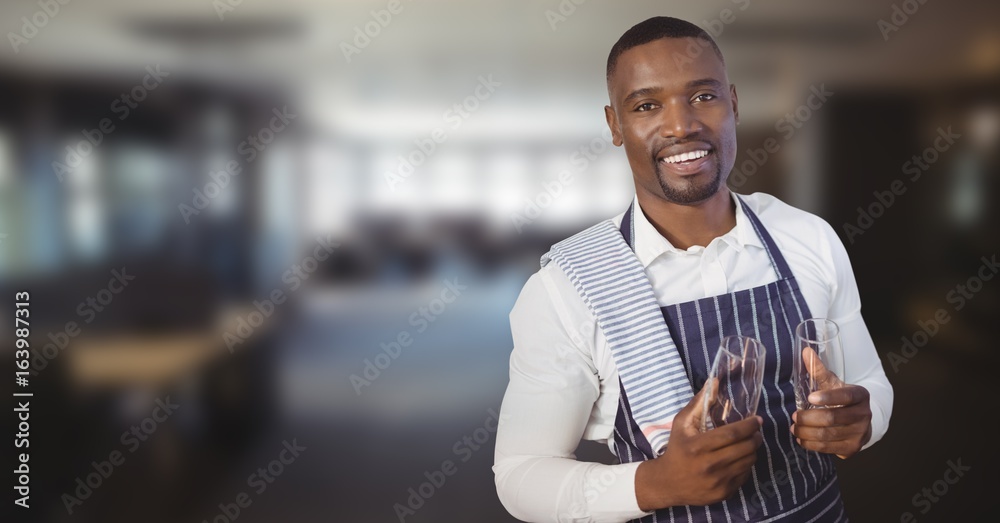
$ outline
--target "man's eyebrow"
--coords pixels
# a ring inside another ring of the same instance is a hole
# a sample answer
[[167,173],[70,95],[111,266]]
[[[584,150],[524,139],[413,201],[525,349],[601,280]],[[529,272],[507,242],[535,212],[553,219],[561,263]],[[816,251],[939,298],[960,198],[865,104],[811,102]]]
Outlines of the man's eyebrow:
[[[711,78],[705,78],[689,81],[685,87],[689,90],[704,87],[708,87],[722,90],[723,84],[719,80]],[[659,87],[646,87],[632,91],[629,95],[625,97],[621,104],[625,105],[637,98],[655,94],[661,92],[663,89]]]
[[701,87],[712,87],[718,89],[723,88],[723,84],[719,80],[711,78],[703,78],[705,79],[700,79],[689,82],[686,87],[690,89]]
[[647,87],[645,88],[641,88],[633,91],[622,101],[623,105],[627,104],[631,101],[637,98],[654,94],[663,90],[657,87]]

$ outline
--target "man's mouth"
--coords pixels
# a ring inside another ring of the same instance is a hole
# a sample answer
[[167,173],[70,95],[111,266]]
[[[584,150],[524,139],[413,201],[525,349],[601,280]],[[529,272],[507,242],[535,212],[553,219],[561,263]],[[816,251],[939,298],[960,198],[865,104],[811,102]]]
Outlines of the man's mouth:
[[670,164],[683,164],[695,161],[708,155],[710,151],[706,149],[700,149],[664,157],[658,161]]
[[662,165],[668,170],[676,174],[682,176],[692,175],[702,171],[708,164],[713,151],[710,147],[700,146],[700,147],[660,158],[656,162]]

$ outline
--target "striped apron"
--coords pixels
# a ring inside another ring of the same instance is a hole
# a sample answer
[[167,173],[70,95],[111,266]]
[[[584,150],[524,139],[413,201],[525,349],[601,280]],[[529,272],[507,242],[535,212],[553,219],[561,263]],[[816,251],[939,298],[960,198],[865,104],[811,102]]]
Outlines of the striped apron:
[[[763,441],[750,477],[737,493],[722,502],[706,506],[671,507],[637,520],[643,522],[696,522],[769,521],[825,523],[847,521],[831,455],[803,450],[795,441],[789,429],[792,415],[796,408],[791,379],[794,330],[797,324],[811,315],[793,274],[773,240],[754,213],[741,199],[737,198],[766,249],[779,280],[763,286],[660,308],[671,337],[677,341],[677,351],[693,391],[701,390],[722,337],[730,335],[751,336],[763,342],[767,348],[764,384],[757,413],[763,418]],[[620,385],[621,397],[614,430],[614,448],[622,463],[653,459],[653,447],[636,422],[623,379]],[[631,206],[623,218],[619,231],[630,248],[635,249]]]

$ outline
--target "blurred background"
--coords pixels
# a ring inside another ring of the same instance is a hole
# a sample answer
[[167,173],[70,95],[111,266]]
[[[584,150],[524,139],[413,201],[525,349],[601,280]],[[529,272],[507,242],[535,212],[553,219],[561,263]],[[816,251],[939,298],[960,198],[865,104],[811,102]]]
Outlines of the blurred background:
[[[15,316],[14,291],[30,291],[31,362],[30,392],[31,509],[16,509],[16,521],[144,522],[513,521],[497,500],[492,471],[495,418],[506,386],[511,342],[507,313],[548,245],[625,209],[633,194],[627,160],[604,133],[605,63],[610,47],[627,28],[651,16],[670,15],[693,21],[717,37],[740,97],[739,158],[729,185],[739,193],[766,192],[823,217],[840,233],[854,264],[866,318],[896,392],[891,429],[880,444],[838,466],[852,521],[896,521],[908,511],[919,521],[988,521],[998,462],[995,439],[985,428],[998,358],[990,328],[997,321],[999,282],[976,278],[984,261],[997,255],[1000,107],[1000,2],[970,0],[799,2],[788,0],[573,2],[229,0],[24,2],[0,5],[0,27],[7,36],[0,58],[0,306],[6,319]],[[972,468],[942,494],[940,481],[953,461]],[[880,212],[876,195],[898,180],[907,190]],[[419,489],[448,460],[458,469],[440,487]],[[606,447],[585,441],[579,458],[612,463]],[[765,159],[750,153],[771,138],[781,147]],[[833,94],[812,107],[804,105],[820,86]],[[950,321],[917,335],[943,309]],[[282,450],[294,442],[301,457],[281,463]],[[914,498],[938,482],[933,504]],[[4,328],[2,346],[14,349],[14,330]],[[949,129],[960,136],[947,142],[934,139]],[[15,434],[15,417],[7,415],[3,427]],[[921,347],[903,352],[904,337]],[[13,471],[16,452],[3,456]]]

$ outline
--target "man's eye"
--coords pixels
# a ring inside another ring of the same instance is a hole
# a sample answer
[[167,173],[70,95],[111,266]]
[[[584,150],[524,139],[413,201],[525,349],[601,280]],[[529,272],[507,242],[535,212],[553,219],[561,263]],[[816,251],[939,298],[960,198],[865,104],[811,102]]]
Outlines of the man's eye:
[[705,102],[713,100],[717,98],[714,94],[710,94],[706,93],[707,94],[703,94],[696,96],[695,100]]
[[650,103],[644,103],[636,107],[636,111],[642,112],[650,110],[653,108],[654,104]]

